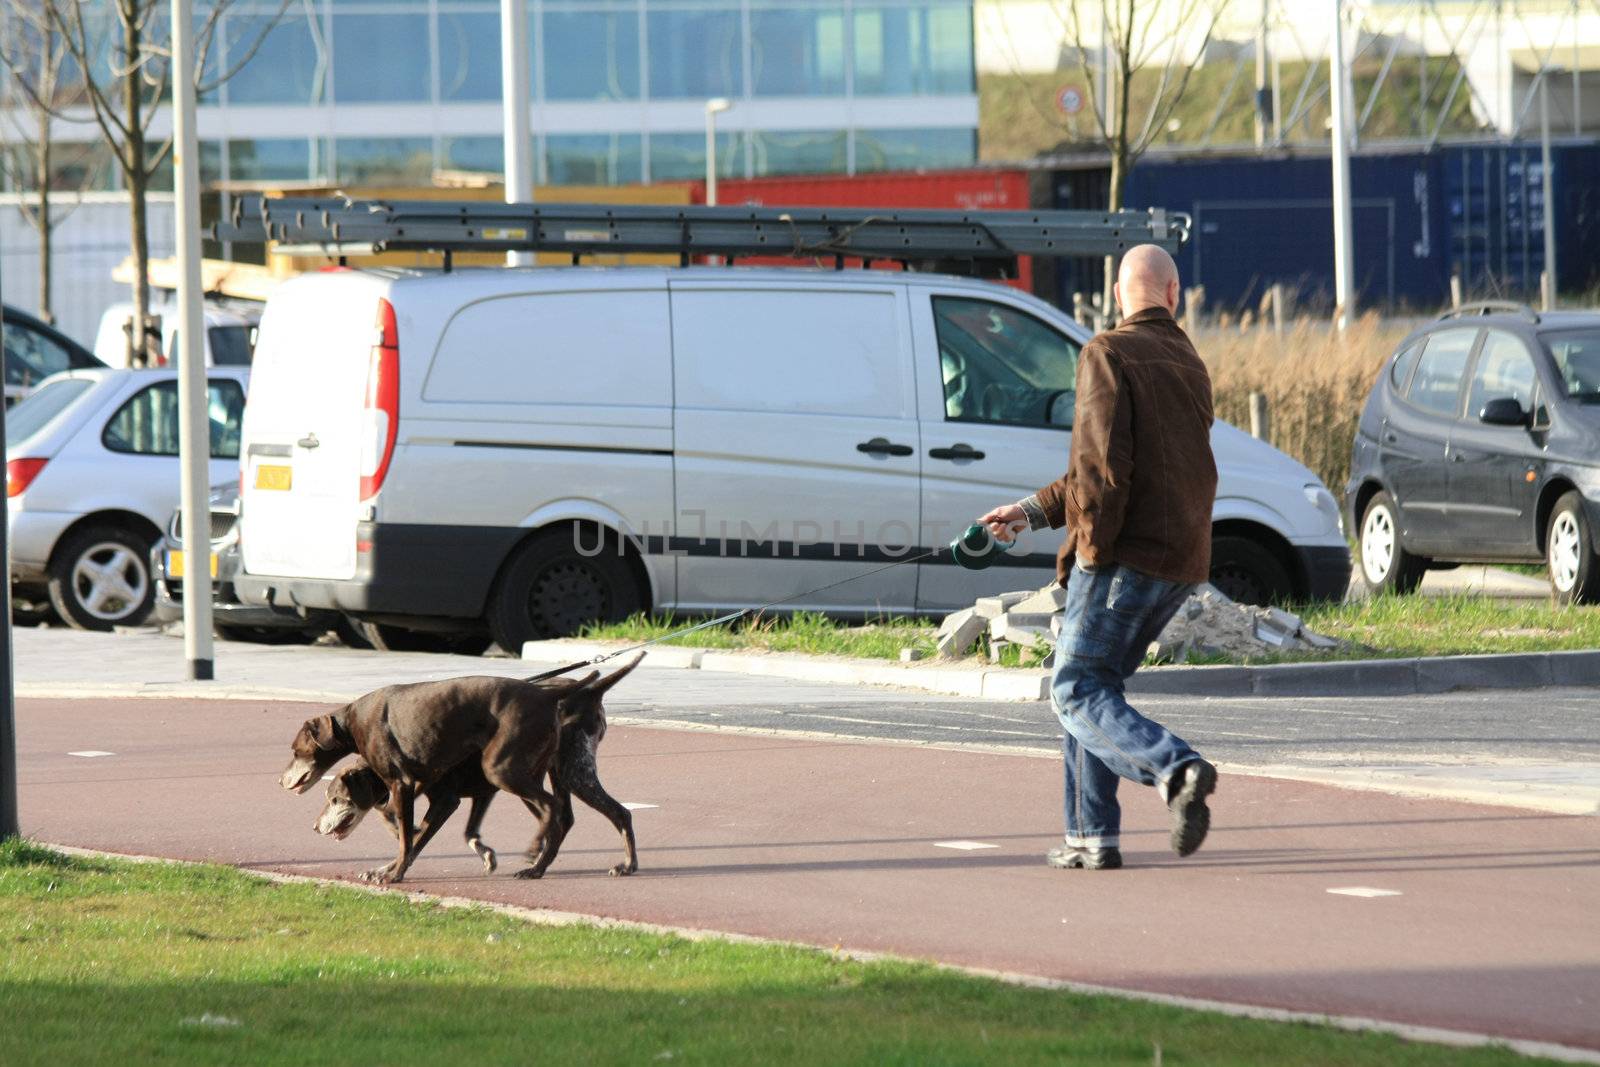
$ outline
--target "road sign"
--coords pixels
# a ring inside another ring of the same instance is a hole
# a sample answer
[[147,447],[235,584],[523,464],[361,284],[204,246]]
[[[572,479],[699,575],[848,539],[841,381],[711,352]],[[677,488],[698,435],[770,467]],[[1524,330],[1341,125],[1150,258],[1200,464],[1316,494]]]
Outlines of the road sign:
[[1058,92],[1056,102],[1058,108],[1064,115],[1073,116],[1079,113],[1082,109],[1084,101],[1082,92],[1075,86],[1068,85],[1061,88]]

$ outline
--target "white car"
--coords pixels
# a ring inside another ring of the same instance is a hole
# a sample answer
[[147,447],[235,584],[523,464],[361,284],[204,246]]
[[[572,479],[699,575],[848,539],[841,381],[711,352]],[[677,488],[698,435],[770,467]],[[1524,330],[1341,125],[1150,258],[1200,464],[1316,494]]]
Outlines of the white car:
[[[155,591],[150,568],[151,550],[181,497],[177,372],[171,369],[125,370],[102,368],[71,371],[50,377],[6,415],[6,460],[11,581],[18,600],[38,602],[46,596],[62,619],[76,628],[99,630],[142,622],[151,610]],[[210,458],[208,484],[236,478],[248,369],[218,368],[209,373]]]
[[[248,304],[205,301],[206,366],[247,366],[251,363],[257,325],[260,317],[259,308]],[[132,303],[117,303],[103,313],[95,340],[94,356],[110,367],[123,368],[127,367],[127,342],[126,327],[132,316]],[[177,304],[172,303],[152,303],[149,314],[161,318],[161,351],[163,365],[177,363],[179,324]]]
[[[393,631],[488,633],[506,649],[641,610],[696,613],[772,603],[838,615],[944,614],[988,593],[1049,583],[1060,532],[1032,531],[993,570],[964,570],[943,551],[910,566],[885,566],[948,543],[979,515],[1056,479],[1067,464],[1077,354],[1089,335],[1057,309],[1008,287],[930,274],[809,269],[352,270],[303,275],[277,289],[263,317],[244,436],[241,601],[350,612],[376,627],[381,646]],[[1220,477],[1214,513],[1213,581],[1236,599],[1261,602],[1343,594],[1351,567],[1336,502],[1312,472],[1289,457],[1219,421],[1211,435]]]

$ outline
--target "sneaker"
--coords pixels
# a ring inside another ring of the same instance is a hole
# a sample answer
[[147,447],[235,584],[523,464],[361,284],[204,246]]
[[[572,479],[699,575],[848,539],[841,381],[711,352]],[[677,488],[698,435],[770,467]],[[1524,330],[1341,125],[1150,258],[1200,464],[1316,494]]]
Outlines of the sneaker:
[[1065,845],[1047,851],[1047,862],[1050,866],[1065,869],[1103,870],[1122,868],[1122,859],[1119,849],[1115,847],[1097,848],[1081,848]]
[[1178,773],[1181,778],[1176,782],[1167,802],[1172,818],[1171,845],[1178,856],[1185,857],[1195,852],[1205,840],[1209,829],[1210,815],[1206,799],[1216,788],[1217,773],[1213,765],[1203,759],[1198,758],[1181,766]]

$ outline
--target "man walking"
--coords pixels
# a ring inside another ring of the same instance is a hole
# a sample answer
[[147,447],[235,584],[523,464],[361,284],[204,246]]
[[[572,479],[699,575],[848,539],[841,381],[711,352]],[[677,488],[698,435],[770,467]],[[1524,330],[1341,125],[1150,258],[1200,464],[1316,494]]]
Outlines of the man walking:
[[1209,575],[1212,509],[1217,477],[1210,445],[1212,397],[1208,372],[1174,318],[1180,294],[1176,264],[1158,245],[1140,245],[1124,255],[1114,293],[1126,316],[1117,328],[1094,337],[1081,352],[1076,381],[1076,403],[1068,469],[1064,477],[1019,503],[998,507],[981,518],[997,539],[1008,541],[1019,528],[1068,528],[1056,565],[1066,598],[1051,690],[1052,704],[1064,727],[1066,845],[1047,854],[1052,866],[1094,870],[1121,867],[1119,778],[1157,786],[1172,815],[1171,847],[1182,857],[1200,848],[1210,825],[1206,799],[1216,786],[1216,770],[1179,737],[1134,710],[1124,698],[1124,682],[1192,589]]

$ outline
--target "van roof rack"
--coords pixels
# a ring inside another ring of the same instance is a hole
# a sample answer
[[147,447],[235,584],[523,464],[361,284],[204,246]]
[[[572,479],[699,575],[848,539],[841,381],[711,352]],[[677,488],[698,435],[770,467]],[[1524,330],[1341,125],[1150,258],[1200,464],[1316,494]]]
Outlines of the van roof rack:
[[214,241],[277,242],[277,252],[335,258],[399,251],[439,252],[449,270],[452,252],[570,253],[575,265],[585,255],[633,253],[677,255],[684,266],[695,256],[813,258],[831,256],[841,270],[846,258],[897,262],[909,268],[997,274],[1013,266],[1017,256],[1099,256],[1119,253],[1137,244],[1154,243],[1174,252],[1189,236],[1190,216],[1163,211],[989,211],[554,204],[510,204],[480,201],[422,201],[242,196],[233,200],[231,216],[209,227]]
[[1437,321],[1444,321],[1452,318],[1489,315],[1499,313],[1507,313],[1516,314],[1535,324],[1541,322],[1539,314],[1527,305],[1511,301],[1488,300],[1462,304],[1458,307],[1450,309],[1439,315]]

